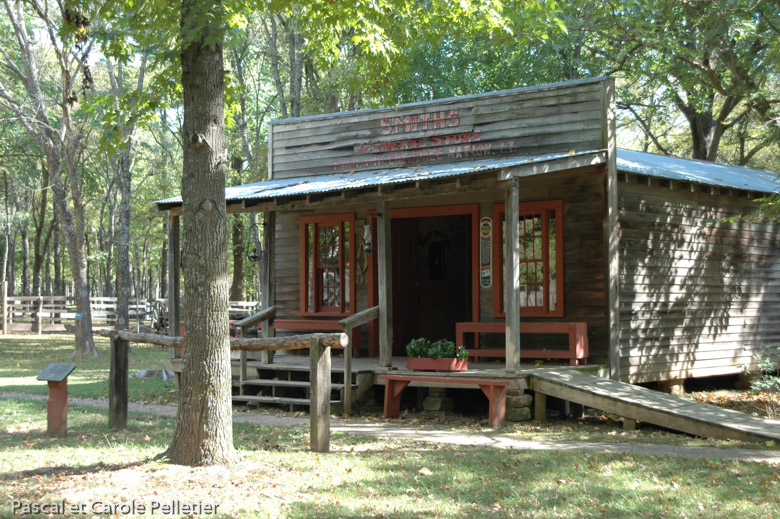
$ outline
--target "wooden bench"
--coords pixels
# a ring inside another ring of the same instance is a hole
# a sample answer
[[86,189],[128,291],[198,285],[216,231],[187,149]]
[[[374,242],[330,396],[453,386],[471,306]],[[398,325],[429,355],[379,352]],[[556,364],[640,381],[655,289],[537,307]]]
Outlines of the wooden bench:
[[456,377],[432,377],[405,375],[380,375],[380,378],[386,380],[384,403],[384,418],[395,418],[399,416],[400,412],[401,395],[404,389],[412,382],[434,382],[456,387],[460,385],[478,385],[489,400],[489,426],[494,427],[500,427],[505,424],[506,408],[506,388],[514,383],[510,380],[494,380],[472,379]]
[[[546,350],[521,348],[521,358],[569,359],[571,365],[586,364],[589,353],[589,349],[587,333],[587,323],[583,322],[520,322],[520,333],[557,334],[568,334],[569,346],[567,350]],[[506,326],[504,322],[457,322],[456,327],[456,345],[466,347],[465,334],[492,333],[505,334]],[[479,349],[476,337],[474,343],[475,348],[467,349],[471,358],[476,360],[480,357],[505,357],[506,353],[505,348],[489,348]]]

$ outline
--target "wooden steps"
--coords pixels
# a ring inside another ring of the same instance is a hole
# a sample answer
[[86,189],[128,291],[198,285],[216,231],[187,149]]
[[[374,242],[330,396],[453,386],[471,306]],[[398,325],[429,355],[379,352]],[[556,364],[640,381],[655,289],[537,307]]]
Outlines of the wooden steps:
[[[247,362],[248,373],[249,377],[240,384],[234,375],[234,403],[276,406],[288,406],[291,411],[309,408],[311,387],[309,376],[310,367],[308,357],[288,355],[277,355],[275,362],[268,364],[251,360]],[[336,409],[332,412],[339,413],[343,408],[346,382],[343,360],[334,357],[331,369],[331,387],[330,404]],[[373,370],[353,370],[351,384],[353,403],[372,387]]]
[[543,420],[545,412],[545,395],[551,396],[618,415],[627,419],[629,424],[636,422],[646,422],[697,436],[758,442],[780,441],[780,422],[757,417],[707,404],[694,402],[642,387],[582,373],[577,370],[556,370],[532,373],[531,378],[531,388],[535,391],[536,419]]
[[[233,401],[236,402],[257,403],[266,404],[285,405],[304,406],[308,407],[311,401],[307,398],[281,397],[257,395],[233,395]],[[342,404],[342,400],[330,400],[331,405],[338,405]]]
[[[244,381],[244,386],[259,386],[297,388],[309,388],[311,384],[307,381],[286,380],[276,379],[249,379]],[[342,390],[346,384],[341,383],[332,383],[330,387],[334,390]],[[357,389],[357,384],[352,384],[353,389]]]

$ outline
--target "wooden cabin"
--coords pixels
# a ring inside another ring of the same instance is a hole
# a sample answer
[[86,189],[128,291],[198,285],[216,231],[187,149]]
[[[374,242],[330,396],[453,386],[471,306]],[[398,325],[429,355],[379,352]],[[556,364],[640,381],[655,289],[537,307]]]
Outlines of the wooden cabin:
[[[228,212],[263,212],[267,253],[265,304],[276,304],[276,333],[337,329],[337,320],[378,305],[380,317],[365,326],[355,353],[374,360],[378,370],[388,368],[412,337],[463,341],[474,357],[492,362],[498,371],[517,374],[526,360],[607,366],[610,377],[635,383],[737,373],[760,345],[780,342],[780,228],[767,224],[728,223],[719,219],[753,211],[753,199],[780,188],[777,174],[616,149],[613,78],[600,78],[374,109],[276,121],[269,125],[269,181],[227,188]],[[176,252],[181,198],[158,201],[158,208],[170,211],[172,248]],[[178,279],[178,261],[173,257],[171,279]],[[172,300],[178,301],[177,283],[172,283]]]

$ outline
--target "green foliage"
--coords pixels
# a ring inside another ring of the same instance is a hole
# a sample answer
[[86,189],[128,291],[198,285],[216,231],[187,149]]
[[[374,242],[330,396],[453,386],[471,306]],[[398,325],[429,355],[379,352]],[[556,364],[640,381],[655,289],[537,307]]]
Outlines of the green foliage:
[[456,348],[455,343],[449,340],[443,339],[438,340],[432,343],[426,338],[417,338],[410,341],[406,347],[407,356],[413,358],[432,358],[436,359],[449,358],[456,358],[460,360],[468,360],[468,351],[462,346]]
[[773,346],[765,346],[758,352],[753,355],[753,359],[757,368],[757,374],[752,370],[750,366],[742,365],[743,373],[748,376],[755,375],[751,381],[751,391],[754,393],[766,392],[775,393],[780,393],[780,344]]

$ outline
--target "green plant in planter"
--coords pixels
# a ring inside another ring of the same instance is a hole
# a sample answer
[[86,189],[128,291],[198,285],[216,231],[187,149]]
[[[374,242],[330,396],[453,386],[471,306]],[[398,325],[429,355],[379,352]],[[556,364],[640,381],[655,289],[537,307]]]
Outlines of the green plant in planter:
[[443,338],[432,343],[427,338],[418,338],[410,341],[406,346],[407,356],[414,358],[432,358],[436,359],[447,358],[456,358],[460,360],[468,360],[468,351],[462,346],[456,347],[454,342]]

